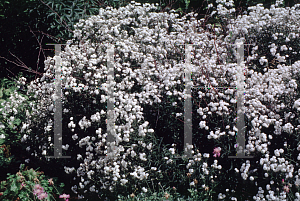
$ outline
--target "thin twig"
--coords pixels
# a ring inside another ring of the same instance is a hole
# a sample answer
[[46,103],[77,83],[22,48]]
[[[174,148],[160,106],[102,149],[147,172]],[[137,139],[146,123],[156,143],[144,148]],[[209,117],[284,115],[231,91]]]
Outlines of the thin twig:
[[16,77],[17,76],[13,73],[7,68],[5,69],[11,73]]
[[[42,51],[44,58],[45,60],[46,58],[44,51],[42,47],[42,44],[41,43],[44,37],[44,34],[42,37],[41,41],[39,41],[36,35],[37,34],[34,34],[31,28],[29,27],[31,26],[28,26],[30,30],[30,31],[35,37],[38,43],[40,48],[39,47],[39,51],[37,59],[37,64],[36,73],[38,71],[38,67],[40,59],[39,61],[39,59],[41,51]],[[35,76],[35,80],[36,78],[37,73]]]
[[169,0],[169,4],[161,11],[164,12],[166,8],[170,8],[174,5],[173,4],[177,3],[175,2],[177,1],[173,2],[172,0],[171,4]]
[[63,39],[53,36],[49,34],[45,33],[42,31],[32,31],[35,32],[41,33],[49,37],[50,38],[52,38],[54,40],[58,43],[60,43],[58,42],[63,40]]
[[22,66],[21,65],[14,63],[16,62],[11,61],[4,57],[0,56],[0,58],[5,59],[5,60],[18,66]]
[[8,59],[4,57],[0,56],[0,58],[4,59],[9,62],[15,64],[15,65],[23,68],[27,70],[26,71],[33,73],[37,73],[37,74],[41,75],[42,73],[37,72],[29,68],[16,56],[9,51],[10,54],[15,57],[18,62],[17,63]]

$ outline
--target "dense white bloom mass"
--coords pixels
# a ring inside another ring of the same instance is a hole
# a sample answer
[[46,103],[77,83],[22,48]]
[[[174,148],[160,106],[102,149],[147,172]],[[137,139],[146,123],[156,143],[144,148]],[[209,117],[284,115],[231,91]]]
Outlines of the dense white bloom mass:
[[[88,109],[86,105],[81,109],[86,112],[80,119],[71,117],[67,127],[77,134],[72,134],[72,139],[82,148],[86,147],[86,156],[78,155],[77,160],[84,160],[77,169],[77,174],[90,170],[106,175],[114,168],[112,181],[107,178],[102,180],[104,190],[116,186],[119,180],[123,184],[128,182],[125,177],[121,179],[118,175],[127,171],[129,166],[136,166],[140,168],[126,176],[141,179],[147,178],[148,174],[145,170],[149,151],[152,152],[153,143],[146,142],[154,131],[152,128],[148,128],[148,122],[143,122],[142,103],[150,104],[162,102],[162,93],[171,96],[178,96],[179,103],[183,101],[184,91],[173,91],[175,87],[183,84],[184,66],[184,58],[179,59],[174,50],[184,51],[184,46],[174,46],[179,43],[198,43],[201,47],[192,50],[196,53],[193,57],[194,61],[192,68],[194,76],[199,78],[195,84],[208,85],[210,81],[203,74],[214,71],[215,76],[224,76],[226,72],[232,76],[221,82],[227,82],[233,84],[234,65],[224,66],[226,49],[224,45],[219,45],[218,50],[220,64],[216,65],[217,53],[212,42],[216,40],[221,44],[221,36],[215,39],[211,33],[203,31],[200,21],[195,19],[196,14],[190,13],[182,19],[178,19],[178,14],[172,12],[168,13],[156,13],[154,5],[146,4],[139,6],[133,2],[127,6],[117,9],[107,8],[106,10],[100,9],[99,15],[92,16],[88,19],[79,21],[75,26],[74,39],[69,41],[61,56],[63,65],[62,70],[62,88],[69,87],[63,97],[64,107],[71,103],[69,97],[73,97],[77,94],[82,94],[78,100],[88,100],[83,104],[106,104],[110,99],[107,95],[110,87],[114,87],[115,117],[115,131],[114,136],[116,140],[113,159],[114,163],[122,163],[121,167],[108,163],[105,158],[93,159],[95,155],[107,154],[107,150],[102,152],[101,147],[107,149],[106,143],[108,134],[103,132],[100,126],[105,118],[106,113],[102,108],[87,115]],[[35,92],[35,97],[44,99],[37,106],[34,114],[39,115],[43,113],[53,115],[53,104],[51,110],[43,110],[48,107],[53,94],[55,65],[52,58],[48,58],[45,62],[45,73],[42,79],[37,79],[29,85],[29,92]],[[116,70],[114,80],[111,84],[105,81],[108,74],[106,50],[109,48],[110,44],[114,44],[115,60],[114,66]],[[217,110],[229,113],[228,103],[223,100],[218,103]],[[138,136],[145,140],[134,144],[133,134],[135,129],[138,129]],[[131,93],[130,91],[137,83],[143,90],[139,93]],[[213,59],[200,53],[205,48],[213,54]],[[91,133],[96,133],[98,138],[93,137],[93,134],[87,136],[79,133],[90,132],[92,128],[97,128]],[[136,62],[142,67],[133,69],[132,62]],[[203,120],[200,126],[208,131],[208,127]],[[216,86],[222,83],[214,79],[211,85]],[[43,93],[37,89],[41,86],[47,86]],[[136,128],[131,128],[134,122],[141,124]],[[132,162],[136,157],[140,158],[140,162]],[[210,112],[208,108],[201,111],[205,113]],[[204,120],[212,112],[202,116]],[[175,154],[175,149],[170,149],[171,153]],[[173,162],[168,157],[167,164]],[[204,62],[209,64],[203,69]],[[132,146],[125,150],[124,146]],[[83,80],[77,78],[82,75]],[[167,30],[172,26],[171,32]],[[207,175],[208,170],[204,169]],[[64,110],[65,115],[68,110]],[[106,167],[105,171],[101,170]]]
[[[273,138],[288,134],[292,136],[299,127],[295,118],[300,110],[300,101],[297,90],[299,77],[300,63],[296,61],[289,65],[283,63],[289,58],[281,51],[294,51],[288,43],[300,37],[297,28],[300,24],[298,20],[293,20],[293,27],[289,19],[299,19],[298,6],[288,9],[273,7],[265,9],[260,5],[249,8],[249,15],[240,16],[227,26],[230,33],[225,38],[221,33],[217,36],[204,30],[201,26],[202,20],[195,20],[196,15],[191,13],[181,19],[173,11],[169,13],[155,13],[155,5],[145,4],[141,6],[133,2],[127,6],[117,9],[109,8],[100,10],[99,15],[93,16],[76,24],[73,38],[60,55],[63,63],[61,84],[64,91],[62,99],[64,109],[63,116],[67,116],[66,131],[71,132],[64,134],[73,141],[63,146],[64,150],[82,149],[82,154],[75,153],[76,158],[80,164],[75,167],[64,167],[67,174],[74,172],[80,182],[79,187],[93,192],[99,189],[113,191],[120,185],[131,185],[138,181],[157,178],[164,170],[150,162],[155,156],[150,154],[157,151],[157,144],[152,141],[155,131],[144,118],[142,104],[163,103],[163,95],[175,98],[174,107],[183,103],[185,97],[184,84],[185,58],[179,56],[179,52],[185,52],[184,46],[176,45],[182,43],[191,43],[200,45],[192,48],[192,64],[193,86],[210,86],[197,92],[197,98],[205,100],[205,106],[197,106],[197,126],[207,133],[207,137],[222,146],[222,150],[228,150],[228,145],[222,144],[222,140],[234,139],[237,131],[235,124],[236,86],[241,79],[245,78],[245,89],[245,112],[249,125],[246,152],[264,156],[258,161],[247,161],[240,167],[232,169],[245,180],[256,181],[255,172],[251,167],[260,165],[265,177],[269,178],[278,172],[288,179],[292,179],[297,165],[283,157],[291,143],[287,142],[283,148],[270,149]],[[38,140],[38,146],[28,146],[27,151],[36,152],[44,155],[53,149],[52,138],[41,138],[53,129],[53,122],[47,121],[53,117],[54,108],[53,97],[55,90],[55,60],[49,57],[45,62],[45,72],[43,77],[32,82],[28,87],[28,94],[32,94],[38,100],[36,104],[31,104],[32,114],[26,113],[32,119],[21,126],[21,133],[42,125],[43,134],[34,133],[31,142],[27,140],[31,135],[23,135],[22,142],[33,143]],[[257,59],[257,65],[267,65],[263,74],[245,66],[237,75],[235,63],[228,63],[226,42],[231,43],[240,36],[260,32],[273,26],[279,26],[282,20],[289,21],[285,24],[293,33],[271,33],[273,41],[269,41],[265,55],[258,55],[254,52],[262,48],[256,44],[252,53],[247,59],[251,65],[251,60]],[[210,175],[210,166],[221,171],[223,167],[216,162],[211,166],[201,160],[201,154],[194,156],[187,166],[188,173],[193,174],[197,161],[202,163],[201,168],[196,168],[205,176]],[[15,117],[7,117],[17,112],[13,108],[23,101],[23,97],[13,94],[10,103],[2,103],[1,114],[6,118],[9,124],[13,124]],[[224,18],[234,12],[233,1],[220,0],[215,13]],[[114,44],[114,79],[108,84],[109,76],[107,49]],[[167,167],[173,162],[171,157],[175,154],[175,148],[169,148],[160,159]],[[114,143],[108,144],[108,134],[105,130],[105,125],[112,119],[114,123],[113,135],[116,139]],[[264,56],[270,54],[279,63],[275,69],[267,69],[268,64],[274,62]],[[115,103],[112,118],[108,113],[106,105],[109,101]],[[265,199],[261,186],[255,200]],[[270,192],[267,199],[278,200],[282,199]],[[112,149],[112,158],[102,157],[108,154],[108,148]],[[204,160],[210,158],[210,153],[203,153]],[[213,87],[226,86],[232,87],[220,90]],[[182,118],[182,113],[176,112],[176,118]],[[113,87],[112,98],[107,95]],[[219,194],[219,199],[225,199],[223,195]],[[272,189],[272,181],[267,188]],[[98,178],[96,187],[94,177]],[[144,186],[141,191],[148,192]],[[282,40],[287,44],[278,44]],[[297,145],[294,149],[300,151]],[[190,185],[196,185],[194,180]],[[134,88],[141,87],[139,91]],[[0,129],[4,129],[2,123]],[[4,139],[3,133],[0,138]]]

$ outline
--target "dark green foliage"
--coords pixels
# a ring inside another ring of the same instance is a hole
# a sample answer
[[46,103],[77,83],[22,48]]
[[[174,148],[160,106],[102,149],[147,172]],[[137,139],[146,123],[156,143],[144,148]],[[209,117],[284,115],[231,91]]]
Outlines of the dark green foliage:
[[[14,153],[12,156],[11,154],[12,150],[16,144],[17,144],[21,137],[18,133],[16,129],[12,128],[15,126],[19,126],[21,123],[21,119],[17,118],[13,121],[13,125],[9,125],[6,118],[4,118],[1,114],[0,119],[1,125],[5,127],[6,128],[0,128],[0,135],[5,136],[5,138],[0,139],[0,144],[1,148],[0,151],[0,166],[1,168],[6,167],[6,168],[14,162],[15,162],[15,158]],[[2,103],[10,100],[10,96],[17,88],[15,83],[5,78],[1,80],[0,91],[0,108],[3,108]],[[20,117],[20,115],[17,116]]]
[[[15,112],[8,112],[8,117],[4,117],[1,111],[0,120],[0,135],[5,136],[5,138],[0,139],[0,168],[2,173],[4,173],[0,175],[0,180],[4,178],[6,172],[10,172],[13,170],[17,170],[20,164],[21,160],[24,160],[26,154],[24,145],[21,143],[21,139],[25,133],[20,132],[23,125],[22,122],[26,122],[26,110],[31,111],[28,105],[30,102],[29,98],[25,95],[24,91],[21,86],[16,83],[15,81],[11,81],[3,77],[0,84],[0,109],[4,109],[4,105],[1,104],[6,103],[10,104],[11,100],[11,95],[17,92],[21,96],[25,98],[25,101],[21,103],[15,108],[18,113],[14,115],[12,115]],[[14,119],[11,125],[9,122],[9,116],[14,116]]]
[[[73,25],[83,18],[98,14],[99,8],[109,6],[121,6],[125,4],[125,2],[107,1],[103,2],[94,0],[86,1],[82,0],[72,1],[46,0],[42,1],[38,0],[14,0],[8,1],[0,2],[0,30],[1,28],[0,37],[1,44],[0,53],[0,77],[14,77],[21,71],[30,71],[24,73],[24,76],[28,78],[28,81],[32,80],[39,76],[39,74],[43,72],[45,57],[54,55],[54,51],[53,46],[47,46],[46,43],[50,43],[63,44],[72,37]],[[37,75],[31,71],[38,71]]]
[[[17,60],[9,52],[15,55],[28,66],[36,70],[36,63],[37,59],[38,51],[37,41],[34,36],[30,31],[30,28],[36,31],[39,27],[40,30],[45,30],[45,20],[43,14],[46,10],[41,7],[36,1],[30,0],[14,0],[10,1],[5,1],[0,4],[0,14],[1,12],[0,21],[0,42],[1,40],[0,56],[8,59],[12,61]],[[20,72],[21,67],[19,67],[3,59],[0,59],[0,73],[1,77],[8,77],[6,76],[14,77],[17,72]],[[40,40],[41,38],[39,35],[38,37]],[[8,72],[11,71],[12,73]]]

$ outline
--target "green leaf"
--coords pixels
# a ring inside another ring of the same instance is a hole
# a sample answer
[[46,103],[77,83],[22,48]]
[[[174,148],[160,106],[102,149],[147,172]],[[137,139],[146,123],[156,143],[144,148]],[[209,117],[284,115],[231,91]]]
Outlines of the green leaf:
[[12,91],[10,90],[12,89],[5,89],[4,92],[5,95],[8,96],[10,95]]
[[18,192],[18,188],[14,180],[11,185],[10,190],[16,193]]
[[15,119],[13,122],[14,124],[18,126],[19,125],[21,124],[21,120],[19,119]]
[[185,0],[186,7],[186,11],[187,10],[190,3],[190,0]]

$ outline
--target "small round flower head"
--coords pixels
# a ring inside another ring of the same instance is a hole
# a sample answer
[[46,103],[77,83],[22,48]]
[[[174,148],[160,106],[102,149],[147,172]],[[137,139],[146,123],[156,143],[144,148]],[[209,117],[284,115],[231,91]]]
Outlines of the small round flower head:
[[42,200],[47,198],[48,196],[49,195],[45,192],[43,192],[38,195],[38,199]]
[[58,197],[60,198],[64,198],[65,199],[70,198],[70,195],[67,194],[63,194]]
[[215,147],[213,153],[214,154],[213,157],[220,157],[221,148],[219,147]]
[[285,192],[289,192],[289,190],[290,190],[288,185],[285,185],[283,188],[283,189]]

